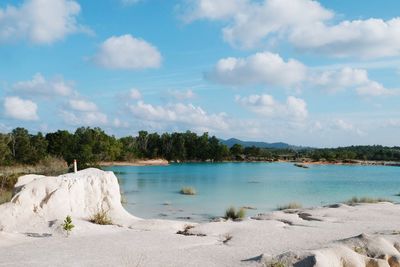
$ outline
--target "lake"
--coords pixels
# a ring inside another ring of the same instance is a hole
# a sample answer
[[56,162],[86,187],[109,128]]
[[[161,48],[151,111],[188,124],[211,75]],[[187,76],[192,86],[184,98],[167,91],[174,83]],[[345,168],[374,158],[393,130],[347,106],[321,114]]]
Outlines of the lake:
[[[194,163],[172,164],[168,166],[125,166],[105,167],[104,170],[114,171],[119,180],[121,188],[127,200],[126,209],[137,217],[147,218],[180,219],[184,220],[203,221],[216,216],[222,216],[227,208],[233,205],[237,207],[247,206],[256,208],[256,210],[248,210],[247,215],[274,210],[279,206],[291,202],[299,202],[305,207],[311,207],[342,202],[354,196],[383,197],[398,202],[400,198],[394,195],[400,192],[400,167],[378,166],[311,165],[308,169],[299,168],[290,163],[261,163]],[[193,196],[183,195],[178,192],[184,186],[193,186],[198,193]]]

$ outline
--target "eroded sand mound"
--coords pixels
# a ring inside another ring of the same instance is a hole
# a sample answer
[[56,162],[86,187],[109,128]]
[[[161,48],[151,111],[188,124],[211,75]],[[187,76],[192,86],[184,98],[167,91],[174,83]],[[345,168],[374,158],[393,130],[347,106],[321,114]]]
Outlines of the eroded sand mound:
[[262,257],[261,261],[267,266],[284,266],[307,267],[400,267],[400,245],[389,241],[381,237],[371,236],[364,234],[358,236],[336,242],[336,243],[321,249],[300,253],[289,252],[273,257]]
[[10,203],[7,203],[0,206],[0,230],[10,232],[18,232],[35,230],[47,228],[53,224],[62,222],[67,215],[69,215],[76,219],[87,220],[99,211],[106,211],[114,224],[121,225],[128,225],[137,218],[131,215],[122,207],[120,191],[116,176],[111,172],[107,172],[97,169],[91,168],[74,173],[67,174],[56,177],[51,177],[36,175],[27,175],[20,177],[15,188],[16,193]]

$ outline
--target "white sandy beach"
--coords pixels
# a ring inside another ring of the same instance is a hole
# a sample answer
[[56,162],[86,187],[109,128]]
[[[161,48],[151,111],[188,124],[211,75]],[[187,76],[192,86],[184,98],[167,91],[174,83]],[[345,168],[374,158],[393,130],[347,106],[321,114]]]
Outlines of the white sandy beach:
[[[287,266],[400,266],[400,205],[386,203],[351,206],[346,205],[287,211],[278,211],[264,214],[238,222],[229,221],[213,222],[200,224],[160,220],[142,220],[126,212],[120,203],[119,185],[116,178],[112,172],[105,172],[95,169],[87,169],[74,174],[70,174],[57,177],[31,176],[22,177],[17,185],[18,191],[11,202],[0,206],[0,266],[272,266],[276,267]],[[101,226],[88,222],[88,218],[98,209],[107,209],[112,220],[117,225]],[[75,226],[68,238],[60,226],[66,215],[71,215]],[[179,230],[183,230],[186,224],[196,226],[189,230],[190,236],[175,234]]]

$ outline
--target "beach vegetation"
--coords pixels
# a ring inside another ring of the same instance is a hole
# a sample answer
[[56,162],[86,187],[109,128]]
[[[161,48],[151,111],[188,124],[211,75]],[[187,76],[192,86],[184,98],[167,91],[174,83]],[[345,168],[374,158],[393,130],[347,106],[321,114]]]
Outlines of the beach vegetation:
[[350,205],[365,204],[369,204],[385,202],[394,202],[388,199],[382,198],[360,197],[354,197],[344,202],[344,204]]
[[246,210],[243,208],[241,208],[237,210],[235,207],[231,206],[225,211],[225,215],[224,218],[227,219],[235,220],[244,219],[246,214]]
[[182,187],[180,191],[181,194],[186,195],[196,195],[197,193],[195,188],[186,186],[184,187]]
[[284,205],[278,206],[277,210],[285,210],[296,209],[300,209],[302,208],[302,204],[300,203],[295,202],[291,202],[289,203]]
[[92,216],[89,220],[91,222],[95,224],[104,225],[111,225],[113,224],[111,219],[108,214],[108,211],[106,211],[103,209],[100,210],[94,214]]
[[80,169],[92,166],[98,166],[101,162],[128,161],[139,159],[164,159],[174,162],[209,161],[213,162],[226,160],[245,161],[262,161],[291,160],[300,162],[304,159],[312,161],[355,163],[359,161],[383,161],[385,165],[395,164],[400,161],[400,147],[368,146],[356,146],[322,149],[284,146],[278,147],[263,147],[259,144],[254,142],[239,144],[221,140],[206,133],[199,135],[190,131],[158,134],[140,130],[137,136],[127,136],[120,138],[108,134],[100,128],[80,127],[74,133],[64,130],[59,130],[45,135],[39,132],[35,134],[29,133],[27,129],[19,127],[14,129],[8,133],[0,133],[0,166],[35,165],[49,158],[57,158],[71,166],[75,158]]
[[75,226],[74,225],[72,222],[72,220],[71,216],[68,215],[65,219],[63,224],[62,225],[64,231],[66,231],[67,235],[68,237],[70,233]]

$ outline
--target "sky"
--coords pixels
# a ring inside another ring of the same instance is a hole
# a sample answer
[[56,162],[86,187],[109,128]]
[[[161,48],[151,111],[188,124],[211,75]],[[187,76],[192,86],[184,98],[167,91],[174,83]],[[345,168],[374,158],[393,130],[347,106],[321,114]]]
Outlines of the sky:
[[220,138],[234,138],[271,142],[285,142],[295,145],[326,147],[354,145],[399,145],[400,121],[400,4],[398,0],[371,1],[359,0],[345,1],[339,0],[141,0],[21,0],[0,2],[0,132],[7,132],[16,127],[24,127],[34,133],[41,131],[45,133],[63,129],[72,131],[81,126],[100,127],[108,133],[118,136],[135,135],[141,130],[152,132],[192,131],[198,133],[208,132]]

